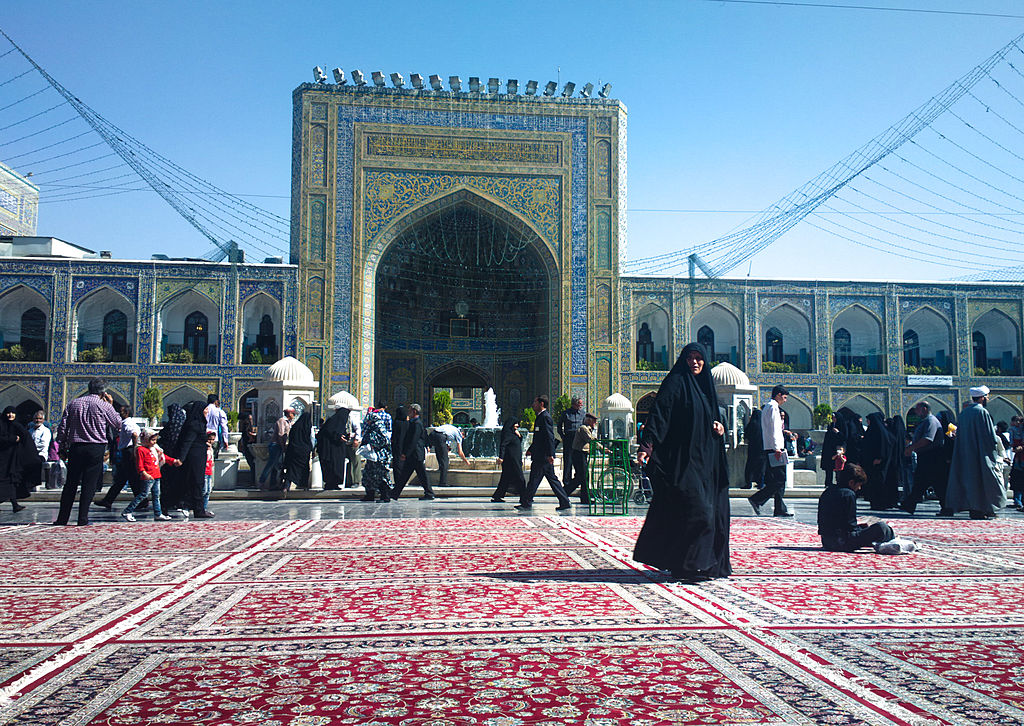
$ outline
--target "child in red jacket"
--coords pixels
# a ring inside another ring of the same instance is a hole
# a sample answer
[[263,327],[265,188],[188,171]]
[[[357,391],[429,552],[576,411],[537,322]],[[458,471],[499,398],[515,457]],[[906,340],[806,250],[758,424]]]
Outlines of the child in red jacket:
[[145,487],[123,511],[122,516],[128,521],[132,522],[136,521],[133,512],[145,498],[151,496],[154,520],[161,521],[167,521],[173,518],[161,512],[160,493],[161,467],[164,463],[174,466],[181,466],[181,461],[165,455],[163,451],[157,444],[158,433],[153,429],[147,429],[142,433],[140,444],[137,448],[137,468],[141,482]]

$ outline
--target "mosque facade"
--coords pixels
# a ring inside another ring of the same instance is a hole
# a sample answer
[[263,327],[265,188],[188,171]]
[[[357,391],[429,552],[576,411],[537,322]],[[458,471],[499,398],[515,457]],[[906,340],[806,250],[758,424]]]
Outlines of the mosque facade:
[[502,408],[521,411],[538,392],[582,394],[593,408],[613,391],[627,395],[642,416],[676,352],[692,339],[706,343],[716,360],[727,360],[746,372],[764,400],[775,382],[789,386],[793,426],[809,429],[812,409],[821,404],[904,414],[919,399],[958,412],[969,386],[984,383],[993,389],[992,411],[999,419],[1024,410],[1021,346],[1024,326],[1024,285],[1001,283],[895,283],[627,277],[620,273],[626,250],[626,108],[613,99],[526,95],[503,88],[473,93],[312,83],[294,90],[290,261],[286,264],[103,259],[49,238],[0,237],[0,405],[43,406],[51,419],[98,374],[108,378],[118,399],[140,408],[144,389],[156,385],[170,402],[218,394],[229,408],[245,408],[267,365],[287,354],[299,358],[314,372],[322,401],[344,388],[365,403],[430,402],[433,390],[444,387],[471,404],[492,387]]

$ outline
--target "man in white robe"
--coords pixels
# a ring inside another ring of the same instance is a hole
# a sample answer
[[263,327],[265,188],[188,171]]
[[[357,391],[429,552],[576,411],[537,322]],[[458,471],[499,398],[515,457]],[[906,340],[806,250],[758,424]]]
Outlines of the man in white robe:
[[998,452],[998,440],[992,417],[986,409],[989,391],[988,387],[980,386],[969,390],[973,403],[962,410],[959,416],[946,500],[946,507],[955,512],[968,510],[972,519],[994,519],[996,510],[1003,507],[1005,494],[1000,473],[1000,462]]

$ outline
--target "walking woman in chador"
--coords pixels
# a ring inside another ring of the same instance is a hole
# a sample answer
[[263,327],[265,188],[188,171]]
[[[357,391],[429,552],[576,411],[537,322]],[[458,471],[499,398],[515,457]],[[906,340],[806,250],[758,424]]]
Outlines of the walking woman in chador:
[[732,573],[729,557],[729,520],[728,475],[724,444],[725,427],[720,419],[718,401],[704,346],[693,342],[684,348],[674,366],[662,383],[644,427],[638,458],[650,477],[654,496],[634,550],[634,559],[670,573],[677,578],[694,581],[728,576]]

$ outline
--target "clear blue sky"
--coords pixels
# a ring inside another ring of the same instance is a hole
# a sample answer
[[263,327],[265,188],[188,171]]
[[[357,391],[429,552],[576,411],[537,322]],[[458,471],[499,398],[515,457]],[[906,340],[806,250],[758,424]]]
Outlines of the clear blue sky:
[[[177,163],[233,193],[264,196],[250,200],[287,217],[290,188],[291,91],[310,78],[312,66],[463,75],[613,82],[613,95],[628,106],[629,257],[644,257],[720,236],[797,187],[880,132],[1024,30],[1024,19],[681,0],[674,2],[363,3],[169,0],[144,2],[5,0],[0,26],[57,79],[104,116]],[[38,231],[126,257],[148,257],[151,252],[199,255],[211,245],[151,193],[139,192],[103,199],[42,205]],[[909,262],[838,241],[802,224],[750,264],[752,276],[916,279],[950,278],[956,271]],[[1020,0],[863,0],[857,4],[1024,15]]]

